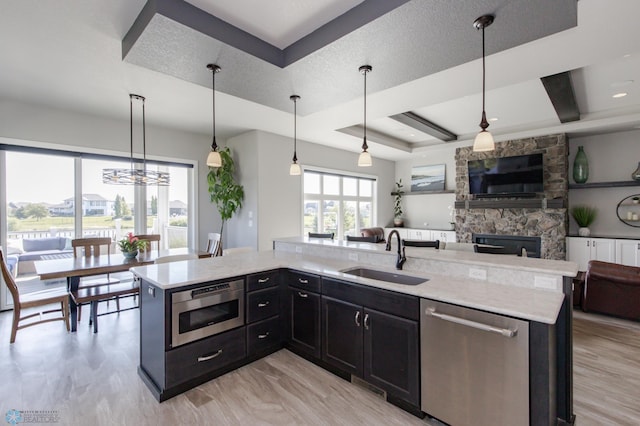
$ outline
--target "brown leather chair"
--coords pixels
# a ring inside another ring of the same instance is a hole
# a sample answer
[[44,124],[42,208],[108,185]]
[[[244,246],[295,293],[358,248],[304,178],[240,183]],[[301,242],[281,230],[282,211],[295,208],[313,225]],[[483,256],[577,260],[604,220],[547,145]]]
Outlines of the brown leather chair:
[[582,307],[585,312],[590,311],[636,320],[640,320],[640,267],[636,267],[593,260],[589,261],[585,281]]
[[372,237],[376,238],[376,242],[385,242],[384,233],[384,229],[380,227],[372,227],[370,228],[362,228],[360,231],[362,237]]
[[144,251],[160,250],[160,243],[161,235],[159,234],[141,234],[139,235],[135,235],[139,240],[143,240],[147,241],[147,245]]

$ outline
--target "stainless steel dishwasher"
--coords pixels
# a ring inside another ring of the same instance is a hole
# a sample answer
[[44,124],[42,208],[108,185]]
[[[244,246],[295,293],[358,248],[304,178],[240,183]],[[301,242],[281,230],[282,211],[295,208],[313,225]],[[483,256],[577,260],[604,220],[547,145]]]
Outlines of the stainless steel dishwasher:
[[429,300],[421,298],[421,409],[430,415],[453,426],[510,425],[529,425],[529,331],[528,322],[472,309]]

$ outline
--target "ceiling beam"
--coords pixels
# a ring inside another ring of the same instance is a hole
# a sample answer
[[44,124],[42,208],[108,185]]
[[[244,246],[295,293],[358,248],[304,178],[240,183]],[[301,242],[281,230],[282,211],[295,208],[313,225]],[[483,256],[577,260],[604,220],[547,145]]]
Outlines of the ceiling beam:
[[408,111],[403,113],[398,114],[388,117],[402,123],[419,131],[430,135],[445,142],[456,141],[458,137],[457,135],[442,127],[412,112]]
[[541,80],[550,99],[561,123],[576,121],[580,120],[580,113],[575,96],[569,70],[558,74],[542,77]]

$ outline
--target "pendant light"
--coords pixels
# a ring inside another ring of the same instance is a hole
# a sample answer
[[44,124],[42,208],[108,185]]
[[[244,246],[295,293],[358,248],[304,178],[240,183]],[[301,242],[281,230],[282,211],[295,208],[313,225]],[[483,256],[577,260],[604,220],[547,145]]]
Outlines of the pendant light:
[[297,95],[291,95],[289,100],[292,100],[294,104],[294,149],[292,161],[289,172],[290,175],[295,176],[301,175],[301,168],[297,161],[297,101],[301,97]]
[[363,150],[360,154],[358,160],[358,166],[363,167],[368,167],[372,166],[372,159],[371,155],[368,151],[368,148],[366,136],[366,105],[367,107],[366,98],[367,91],[366,88],[366,79],[367,73],[372,72],[372,67],[369,65],[364,65],[359,68],[360,73],[364,74],[364,132],[362,148]]
[[[147,185],[168,186],[170,183],[170,177],[169,173],[149,170],[146,167],[146,143],[145,120],[145,97],[130,93],[130,168],[110,168],[102,170],[103,183],[107,184],[122,185]],[[142,131],[143,155],[142,168],[134,168],[133,145],[133,99],[142,101]]]
[[485,73],[485,46],[484,29],[493,23],[494,19],[494,15],[483,15],[475,20],[473,25],[477,29],[482,31],[482,60],[483,76],[482,99],[482,116],[480,124],[481,130],[475,138],[473,146],[473,151],[476,152],[491,151],[495,149],[495,145],[493,137],[490,132],[486,130],[489,124],[486,118],[485,105]]
[[212,73],[212,131],[213,137],[212,141],[211,150],[207,158],[206,164],[210,167],[217,168],[222,166],[222,161],[218,148],[216,141],[215,112],[215,74],[221,71],[220,67],[214,64],[208,64],[207,67]]

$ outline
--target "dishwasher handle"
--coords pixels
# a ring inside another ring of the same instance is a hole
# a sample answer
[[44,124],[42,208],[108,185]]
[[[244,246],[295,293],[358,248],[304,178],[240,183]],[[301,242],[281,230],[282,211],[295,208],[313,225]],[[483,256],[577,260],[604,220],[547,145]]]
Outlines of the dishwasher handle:
[[426,315],[430,315],[443,320],[482,330],[499,334],[511,338],[517,336],[517,329],[513,330],[506,328],[502,328],[491,326],[486,324],[457,317],[437,312],[436,312],[435,308],[427,308],[425,312]]

